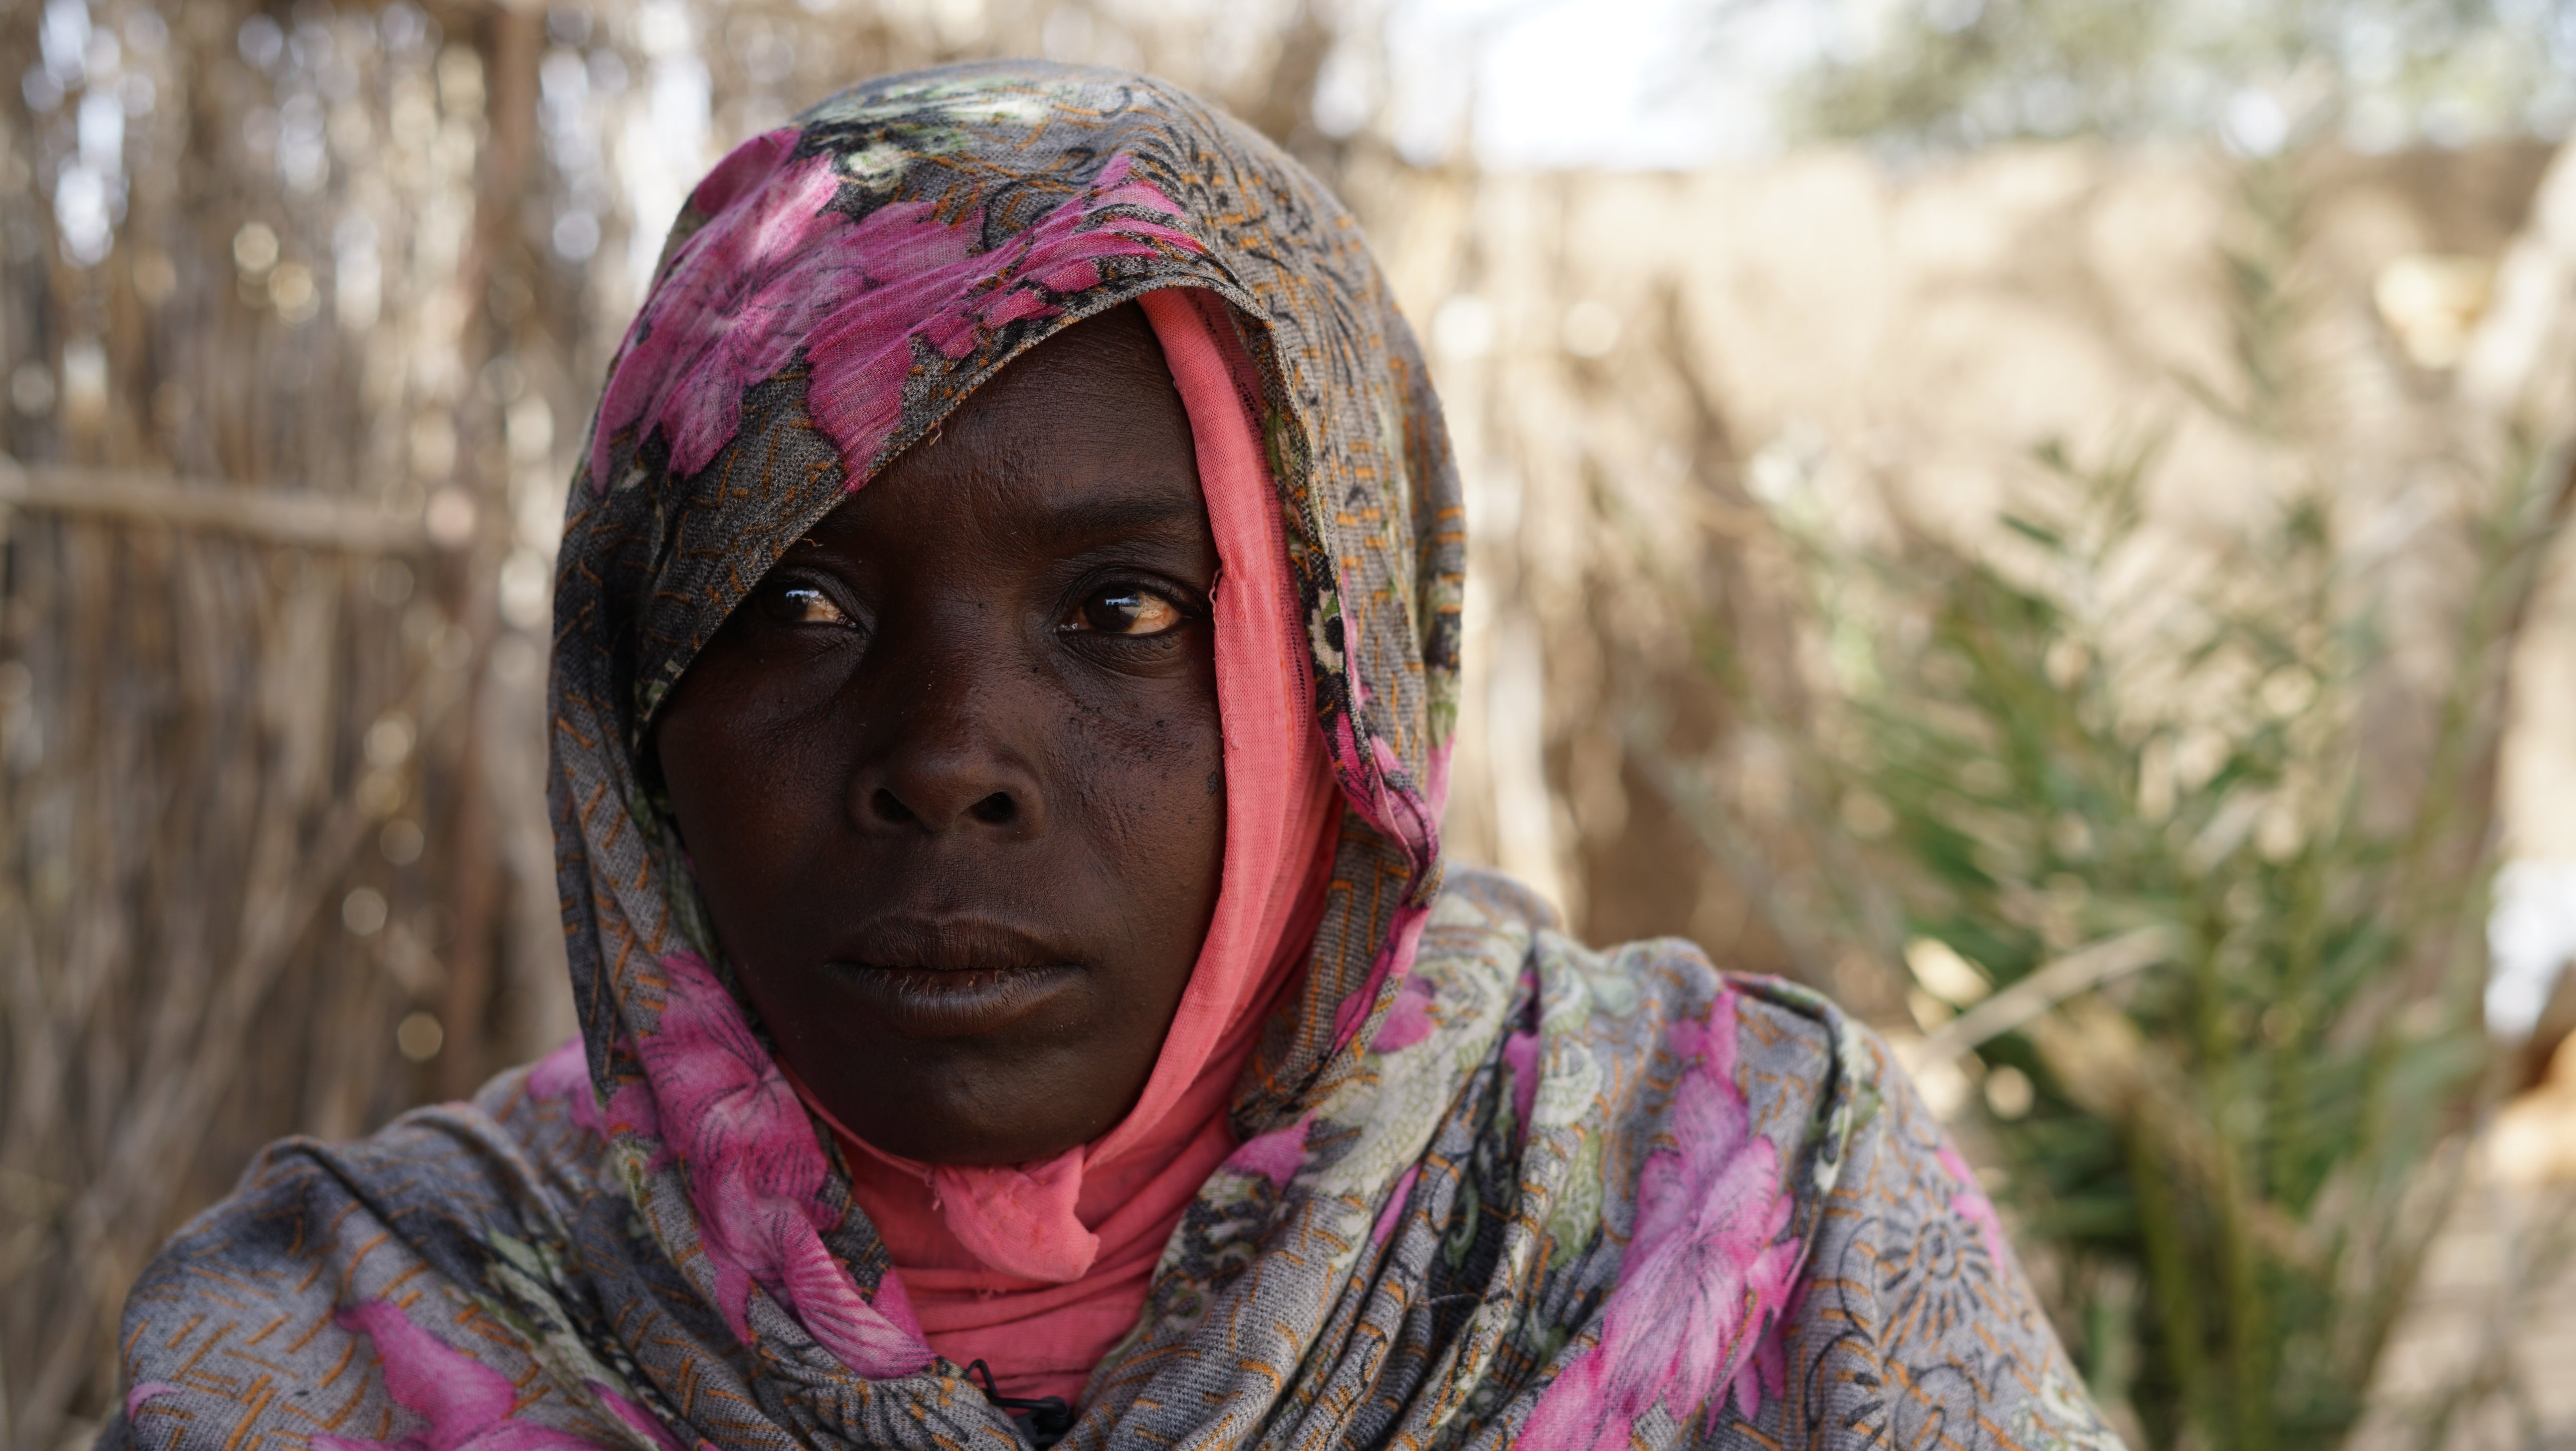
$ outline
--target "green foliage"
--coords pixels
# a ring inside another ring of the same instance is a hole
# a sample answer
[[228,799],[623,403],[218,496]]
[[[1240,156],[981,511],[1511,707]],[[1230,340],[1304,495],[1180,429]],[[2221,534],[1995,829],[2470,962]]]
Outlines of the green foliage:
[[[2311,441],[2297,345],[2301,208],[2287,162],[2247,169],[2240,244],[2218,267],[2235,317],[2237,377],[2196,387],[2211,412],[2304,470],[2243,538],[2217,545],[2150,528],[2145,499],[2160,451],[2154,439],[2089,460],[2043,448],[2037,482],[1985,540],[1966,545],[1898,520],[1894,545],[1855,551],[1784,510],[1840,692],[1813,731],[1814,830],[1870,865],[1843,894],[1839,936],[1883,955],[1910,941],[1921,1013],[1960,1010],[2104,940],[2150,931],[2169,947],[2162,961],[2015,1021],[1976,1047],[1972,1073],[2026,1083],[1987,1122],[2011,1176],[2004,1198],[2061,1286],[2060,1322],[2105,1404],[2130,1406],[2151,1445],[2290,1451],[2336,1445],[2350,1429],[2459,1175],[2448,1171],[2490,1082],[2479,1012],[2504,664],[2570,499],[2567,463],[2524,447],[2463,488],[2453,530],[2422,528],[2399,554],[2356,548],[2350,508]],[[2392,558],[2417,564],[2456,547],[2452,595],[2399,621],[2382,614]]]
[[[2484,531],[2493,549],[2458,631],[2456,676],[2420,758],[2394,762],[2370,745],[2387,650],[2363,608],[2325,500],[2296,502],[2141,640],[2113,576],[2140,539],[2137,498],[2149,451],[2088,470],[2056,458],[2058,487],[2007,522],[2024,546],[2015,568],[1924,538],[1868,567],[1884,598],[1916,610],[1915,630],[1882,636],[1851,696],[1860,749],[1843,766],[1849,791],[1866,792],[1911,933],[1946,944],[2002,986],[2088,942],[2147,926],[2166,929],[2175,957],[2114,988],[2116,1027],[2041,1022],[1983,1046],[1987,1070],[2009,1066],[2037,1085],[2033,1107],[1996,1127],[2027,1232],[2055,1248],[2096,1302],[2077,1307],[2097,1373],[2113,1344],[2143,1347],[2132,1381],[2102,1375],[2104,1396],[2135,1405],[2153,1442],[2254,1448],[2331,1446],[2349,1428],[2436,1218],[2422,1173],[2469,1115],[2485,1053],[2477,1011],[2490,812],[2480,793],[2492,745],[2492,669],[2533,542],[2507,526]],[[2126,1335],[2110,1335],[2099,1296],[2138,1283]]]
[[1853,42],[1810,72],[1789,96],[1793,120],[1817,135],[1874,138],[1904,147],[1952,148],[2018,137],[2206,135],[2225,124],[2234,103],[2243,139],[2264,150],[2262,133],[2285,118],[2316,113],[2379,145],[2562,129],[2571,103],[2565,62],[2576,41],[2565,5],[2546,0],[2253,0],[2240,4],[2140,4],[2117,0],[1923,0],[1880,7],[1843,6]]

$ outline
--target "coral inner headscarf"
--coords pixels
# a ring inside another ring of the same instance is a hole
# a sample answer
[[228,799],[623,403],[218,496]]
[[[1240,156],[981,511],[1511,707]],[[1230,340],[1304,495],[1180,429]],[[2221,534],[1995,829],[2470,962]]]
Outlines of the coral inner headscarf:
[[1277,499],[1252,420],[1253,374],[1213,293],[1164,289],[1141,298],[1190,419],[1199,472],[1221,564],[1211,606],[1227,800],[1221,890],[1201,953],[1144,1092],[1117,1129],[1042,1164],[990,1167],[929,1166],[878,1152],[841,1127],[809,1094],[805,1102],[837,1130],[857,1198],[878,1229],[933,1349],[957,1364],[985,1360],[1005,1394],[1077,1398],[1092,1368],[1134,1324],[1163,1245],[1201,1183],[1235,1147],[1225,1110],[1261,1027],[1307,957],[1329,878],[1339,799],[1312,711],[1310,669]]

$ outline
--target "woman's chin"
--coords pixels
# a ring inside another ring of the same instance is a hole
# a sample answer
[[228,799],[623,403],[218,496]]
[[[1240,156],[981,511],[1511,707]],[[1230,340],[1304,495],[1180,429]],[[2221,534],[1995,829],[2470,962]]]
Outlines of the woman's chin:
[[1031,1125],[1016,1132],[998,1132],[989,1115],[990,1104],[974,1112],[907,1111],[862,1115],[860,1122],[845,1121],[847,1129],[877,1151],[902,1159],[939,1167],[1034,1166],[1097,1138],[1111,1126]]

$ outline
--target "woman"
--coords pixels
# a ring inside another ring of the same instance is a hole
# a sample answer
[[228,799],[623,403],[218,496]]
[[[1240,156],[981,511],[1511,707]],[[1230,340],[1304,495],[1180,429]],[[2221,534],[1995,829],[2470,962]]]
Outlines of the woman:
[[1348,216],[1271,146],[1168,86],[1105,72],[1001,64],[862,85],[730,155],[695,192],[607,386],[569,512],[558,587],[552,794],[581,1043],[351,1147],[286,1141],[147,1270],[127,1310],[125,1410],[109,1445],[352,1448],[1143,1446],[2111,1445],[2029,1294],[1986,1201],[1878,1043],[1808,993],[1721,974],[1679,942],[1588,952],[1514,885],[1441,865],[1437,837],[1455,680],[1462,544],[1454,467],[1419,356]]

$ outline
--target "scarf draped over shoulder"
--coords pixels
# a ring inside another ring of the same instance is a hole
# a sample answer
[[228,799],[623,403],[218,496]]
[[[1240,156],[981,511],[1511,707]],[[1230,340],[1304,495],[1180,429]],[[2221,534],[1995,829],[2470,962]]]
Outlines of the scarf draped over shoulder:
[[2114,1447],[2041,1313],[1983,1192],[1877,1040],[1801,988],[1726,974],[1676,940],[1592,952],[1558,933],[1546,904],[1494,875],[1442,866],[1438,824],[1457,689],[1464,527],[1456,469],[1422,358],[1350,216],[1297,165],[1239,123],[1164,83],[1110,72],[1008,62],[870,81],[739,147],[694,192],[613,367],[571,495],[557,579],[550,793],[580,1041],[460,1102],[415,1111],[355,1145],[283,1140],[146,1268],[125,1312],[123,1404],[104,1445],[244,1451],[530,1451],[1022,1446],[1026,1432],[930,1343],[838,1150],[783,1076],[719,952],[641,756],[656,709],[698,651],[788,545],[1017,355],[1077,320],[1158,291],[1189,289],[1238,368],[1275,499],[1310,672],[1310,712],[1343,807],[1305,971],[1263,1023],[1225,1109],[1234,1148],[1190,1198],[1153,1268],[1136,1321],[1092,1372],[1066,1445],[1085,1447]]

